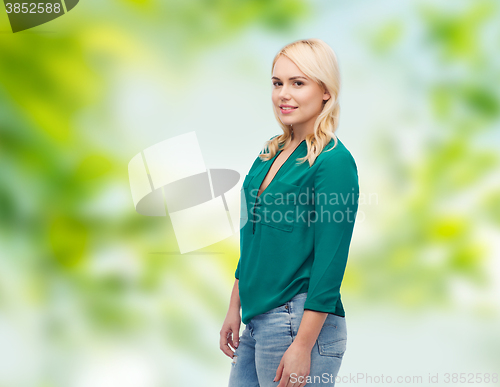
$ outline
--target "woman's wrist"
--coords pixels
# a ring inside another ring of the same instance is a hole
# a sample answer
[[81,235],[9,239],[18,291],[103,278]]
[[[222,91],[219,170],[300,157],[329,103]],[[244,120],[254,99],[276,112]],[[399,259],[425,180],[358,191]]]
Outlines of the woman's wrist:
[[306,340],[297,336],[293,342],[292,345],[294,345],[304,351],[311,352],[313,348],[316,341],[317,340]]

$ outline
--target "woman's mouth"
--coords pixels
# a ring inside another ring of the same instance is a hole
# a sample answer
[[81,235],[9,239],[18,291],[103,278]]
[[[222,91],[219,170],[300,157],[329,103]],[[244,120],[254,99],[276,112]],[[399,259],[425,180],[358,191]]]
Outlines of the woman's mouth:
[[280,107],[280,110],[282,114],[288,114],[297,109],[297,107]]

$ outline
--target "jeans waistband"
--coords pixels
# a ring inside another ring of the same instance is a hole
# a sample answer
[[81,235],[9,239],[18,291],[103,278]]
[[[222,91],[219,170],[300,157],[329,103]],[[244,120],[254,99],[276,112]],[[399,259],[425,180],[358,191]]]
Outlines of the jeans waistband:
[[307,298],[307,292],[303,292],[305,293],[300,293],[293,297],[291,300],[292,301],[297,300],[295,299]]
[[293,304],[300,303],[305,303],[305,301],[307,297],[307,292],[303,293],[300,293],[296,295],[289,301],[284,304],[270,310],[262,314],[264,314],[277,313],[285,311],[290,307],[293,302]]

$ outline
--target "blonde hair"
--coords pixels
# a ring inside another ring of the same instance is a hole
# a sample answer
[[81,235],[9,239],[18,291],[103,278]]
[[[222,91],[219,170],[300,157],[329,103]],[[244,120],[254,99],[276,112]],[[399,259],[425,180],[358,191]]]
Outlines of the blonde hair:
[[[339,101],[340,81],[340,75],[336,56],[332,48],[320,39],[306,39],[292,42],[281,49],[275,57],[272,64],[272,72],[279,57],[283,55],[292,61],[304,74],[330,93],[331,97],[325,102],[323,108],[316,120],[314,126],[314,133],[306,137],[308,152],[305,157],[298,159],[300,164],[308,160],[310,167],[333,137],[334,145],[330,150],[337,146],[337,138],[334,133],[338,127],[340,111]],[[259,156],[263,161],[270,160],[281,149],[287,146],[291,141],[292,127],[282,123],[275,109],[273,108],[275,116],[284,133],[274,137],[266,142]],[[268,149],[270,153],[263,153]]]

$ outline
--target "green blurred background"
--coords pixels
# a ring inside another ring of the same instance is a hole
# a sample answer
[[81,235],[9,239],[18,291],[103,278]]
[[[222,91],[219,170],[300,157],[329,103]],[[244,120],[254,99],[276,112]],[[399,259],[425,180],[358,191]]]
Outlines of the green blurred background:
[[[337,134],[356,159],[360,182],[360,206],[342,291],[348,327],[348,346],[339,375],[406,377],[405,385],[448,385],[446,373],[463,373],[477,385],[500,385],[484,375],[500,371],[500,88],[500,2],[491,0],[457,1],[348,1],[290,0],[266,1],[82,0],[69,14],[36,28],[13,34],[2,3],[0,17],[0,386],[88,387],[227,386],[231,360],[219,350],[219,332],[226,313],[239,253],[238,235],[196,252],[180,255],[169,218],[142,216],[135,212],[128,181],[128,161],[143,149],[177,135],[195,130],[208,168],[229,168],[245,175],[266,139],[281,132],[271,109],[271,63],[279,48],[297,39],[316,37],[330,44],[338,56],[342,76],[341,121]],[[428,383],[428,374],[438,375],[438,383]],[[390,384],[357,380],[359,385]]]

